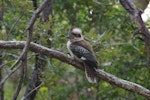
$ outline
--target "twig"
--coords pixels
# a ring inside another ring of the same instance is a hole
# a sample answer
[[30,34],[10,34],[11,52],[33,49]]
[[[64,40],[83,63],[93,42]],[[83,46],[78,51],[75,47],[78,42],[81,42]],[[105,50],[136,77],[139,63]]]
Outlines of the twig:
[[20,68],[20,63],[18,66],[11,70],[9,72],[0,82],[0,86],[4,84],[4,83],[16,70]]
[[[4,64],[0,65],[0,69],[4,67],[6,65],[11,63],[15,61],[16,60],[13,60],[9,61],[6,63],[2,63]],[[32,54],[26,59],[30,59],[32,57],[38,55],[34,53],[35,54]],[[17,56],[14,55],[10,55],[15,57]]]
[[16,60],[12,60],[6,63],[2,63],[4,64],[0,65],[0,69],[4,67],[6,65],[11,63],[15,61]]
[[16,100],[18,96],[21,89],[22,83],[24,79],[25,72],[25,68],[27,64],[27,59],[24,59],[21,65],[20,73],[20,77],[19,78],[17,87],[15,92],[12,98],[12,100]]
[[130,39],[131,39],[137,35],[137,34],[141,34],[140,30],[139,29],[137,30],[132,34],[131,33]]
[[12,26],[9,31],[8,34],[12,34],[11,33],[15,27],[19,22],[24,15],[24,13],[23,11],[21,15]]
[[4,56],[9,56],[14,58],[15,59],[19,57],[20,56],[10,53],[4,53]]
[[[110,83],[111,84],[115,85],[119,87],[127,90],[141,95],[147,98],[148,99],[150,99],[150,90],[147,89],[143,87],[142,86],[135,83],[131,82],[118,78],[117,77],[99,69],[96,74],[98,78],[102,79]],[[43,46],[39,45],[35,43],[31,43],[30,46],[29,50],[34,51],[32,52],[40,53],[40,54],[55,58],[61,61],[69,64],[72,65],[77,68],[84,70],[84,69],[81,63],[74,60],[70,58],[69,58],[64,54],[58,51],[47,48]],[[25,45],[25,41],[0,41],[0,48],[7,49],[22,49],[24,46]]]
[[96,0],[94,0],[92,1],[101,6],[107,6],[108,5],[109,6],[113,4],[108,4],[102,3]]
[[20,99],[23,100],[27,98],[28,96],[41,87],[42,83],[40,85],[36,87],[32,90],[25,96],[24,96]]

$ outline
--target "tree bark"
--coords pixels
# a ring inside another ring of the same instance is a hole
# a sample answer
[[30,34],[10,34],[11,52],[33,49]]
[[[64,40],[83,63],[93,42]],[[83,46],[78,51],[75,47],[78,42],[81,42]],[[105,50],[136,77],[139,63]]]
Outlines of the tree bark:
[[[131,82],[118,78],[115,76],[99,69],[96,72],[97,77],[106,81],[113,85],[115,85],[126,90],[139,94],[143,96],[148,99],[150,99],[150,90],[147,89],[143,87],[142,86],[135,83]],[[34,52],[39,53],[43,55],[55,58],[65,63],[67,63],[74,66],[76,68],[80,68],[78,69],[84,70],[84,69],[81,63],[72,59],[68,57],[64,54],[58,51],[51,49],[45,47],[34,43],[31,43],[29,49],[30,50]],[[7,49],[22,49],[25,45],[25,41],[0,41],[0,48]]]
[[141,34],[142,36],[142,38],[141,38],[145,43],[147,50],[147,56],[148,64],[147,64],[150,69],[150,33],[148,29],[145,25],[144,22],[141,17],[142,11],[137,8],[128,0],[120,0],[120,2],[122,5],[131,16],[133,20],[134,19],[136,24],[138,28],[138,30],[132,34],[132,37],[136,35],[137,34]]
[[41,75],[41,71],[42,73],[44,66],[45,68],[46,60],[44,59],[45,57],[43,59],[41,55],[37,55],[35,59],[35,66],[33,71],[29,79],[27,86],[26,91],[24,95],[24,99],[22,100],[34,100],[37,92],[39,90],[34,88],[38,87],[41,83],[40,79]]
[[[42,22],[46,22],[49,21],[49,15],[52,15],[53,4],[53,0],[49,0],[49,1],[43,10],[42,17]],[[43,0],[43,1],[44,1],[45,0]]]
[[[34,100],[37,92],[39,90],[34,88],[38,87],[41,83],[40,78],[41,77],[41,73],[42,73],[46,65],[46,61],[45,56],[41,54],[37,54],[35,58],[35,67],[32,73],[32,75],[31,75],[29,80],[28,83],[25,94],[24,95],[24,100]],[[44,10],[43,8],[42,18],[42,22],[46,22],[49,21],[49,16],[52,12],[52,7],[53,5],[52,2],[53,4],[52,0],[49,0],[45,6]],[[35,8],[37,8],[37,4],[36,0],[33,0],[34,9]],[[42,44],[42,41],[41,41],[36,40],[40,43],[38,44]],[[38,39],[40,40],[40,38]],[[43,1],[44,3],[44,0]],[[49,30],[48,31],[49,33]]]

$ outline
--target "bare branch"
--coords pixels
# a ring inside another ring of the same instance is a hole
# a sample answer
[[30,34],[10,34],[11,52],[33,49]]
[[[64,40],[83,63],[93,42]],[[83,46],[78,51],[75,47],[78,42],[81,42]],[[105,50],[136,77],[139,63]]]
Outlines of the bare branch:
[[26,44],[24,47],[24,48],[20,56],[16,61],[14,65],[13,64],[12,69],[17,65],[18,65],[21,60],[24,59],[27,53],[27,51],[29,47],[30,41],[31,43],[32,36],[33,26],[36,20],[36,19],[41,11],[42,11],[45,6],[49,0],[44,0],[41,4],[39,8],[35,11],[30,21],[29,22],[29,23],[27,27],[28,32]]
[[[131,82],[118,78],[115,76],[99,69],[98,69],[96,73],[97,77],[106,81],[121,88],[125,89],[129,91],[134,92],[143,96],[147,98],[148,99],[150,99],[150,90],[147,89],[143,87],[142,86],[135,83]],[[69,64],[72,65],[77,68],[84,70],[84,68],[83,68],[81,63],[74,60],[70,58],[69,58],[64,54],[58,51],[50,49],[40,45],[33,43],[31,43],[30,46],[29,50],[30,50],[34,52],[40,53],[40,54],[55,58],[61,61]],[[7,49],[22,49],[25,45],[25,41],[0,41],[0,48]]]
[[0,82],[0,86],[2,86],[5,82],[16,70],[20,68],[20,63],[18,66],[8,72],[8,73]]
[[[143,39],[147,48],[148,55],[147,60],[148,58],[148,65],[150,68],[150,33],[148,29],[145,25],[143,21],[141,16],[142,12],[142,11],[135,7],[131,2],[132,1],[126,0],[119,0],[122,5],[128,12],[135,21],[138,28],[138,31],[141,33],[142,37],[142,41]],[[133,35],[130,36],[132,37],[138,33],[136,32],[135,31]]]
[[18,84],[15,92],[12,98],[12,100],[16,100],[18,96],[21,89],[22,83],[24,79],[25,73],[25,69],[27,66],[27,58],[26,60],[27,56],[22,62],[21,64],[20,75],[18,82]]
[[0,69],[1,69],[6,65],[11,63],[15,61],[16,60],[12,60],[8,62],[0,65]]
[[92,1],[101,6],[111,6],[113,4],[107,4],[97,1],[98,0],[94,0]]
[[42,83],[40,84],[29,92],[27,95],[23,96],[21,100],[24,100],[31,94],[35,91],[39,89],[41,87]]
[[17,25],[24,15],[25,12],[22,12],[21,16],[18,18],[17,18],[16,22],[12,25],[8,33],[8,34],[12,34],[11,33]]
[[103,5],[104,4],[96,0],[94,0],[92,1],[99,5]]

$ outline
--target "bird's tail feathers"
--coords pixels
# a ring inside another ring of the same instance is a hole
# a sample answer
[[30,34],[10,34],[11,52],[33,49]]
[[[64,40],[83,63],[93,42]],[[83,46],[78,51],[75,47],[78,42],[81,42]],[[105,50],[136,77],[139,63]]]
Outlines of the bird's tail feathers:
[[96,78],[94,74],[94,69],[89,67],[90,66],[85,66],[85,73],[87,80],[91,83],[96,83]]

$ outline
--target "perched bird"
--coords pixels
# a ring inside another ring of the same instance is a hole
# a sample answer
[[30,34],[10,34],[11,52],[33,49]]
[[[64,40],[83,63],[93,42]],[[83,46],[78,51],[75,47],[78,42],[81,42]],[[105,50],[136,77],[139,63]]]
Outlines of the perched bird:
[[83,38],[81,29],[77,28],[72,28],[69,33],[67,37],[68,39],[69,37],[69,39],[67,43],[67,48],[70,54],[73,58],[76,58],[82,60],[85,70],[86,77],[89,82],[92,83],[96,83],[96,78],[94,74],[96,68],[97,70],[98,66],[96,58],[94,55],[93,50],[90,44],[83,39],[85,38]]

